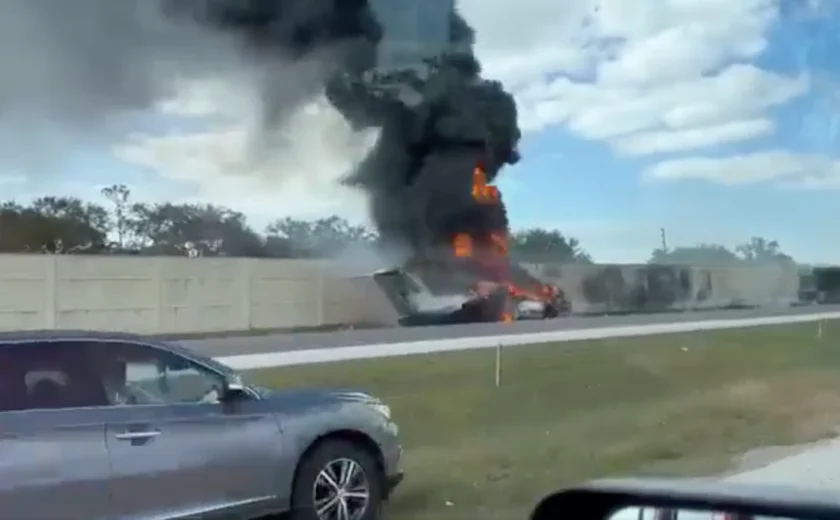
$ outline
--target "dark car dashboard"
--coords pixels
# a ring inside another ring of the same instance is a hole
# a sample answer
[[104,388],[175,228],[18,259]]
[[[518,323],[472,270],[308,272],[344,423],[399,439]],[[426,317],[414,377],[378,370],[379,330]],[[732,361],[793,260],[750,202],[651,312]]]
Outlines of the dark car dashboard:
[[530,520],[559,520],[569,518],[577,520],[781,520],[840,520],[840,494],[788,486],[737,484],[716,480],[694,479],[612,479],[593,481],[558,491],[542,499],[531,513]]

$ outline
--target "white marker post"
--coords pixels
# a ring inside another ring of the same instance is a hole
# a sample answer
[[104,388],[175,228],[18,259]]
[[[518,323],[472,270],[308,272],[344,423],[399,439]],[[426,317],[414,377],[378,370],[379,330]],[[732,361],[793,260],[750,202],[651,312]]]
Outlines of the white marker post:
[[496,350],[495,367],[495,386],[498,388],[501,384],[502,368],[501,370],[502,356],[502,342],[498,342]]

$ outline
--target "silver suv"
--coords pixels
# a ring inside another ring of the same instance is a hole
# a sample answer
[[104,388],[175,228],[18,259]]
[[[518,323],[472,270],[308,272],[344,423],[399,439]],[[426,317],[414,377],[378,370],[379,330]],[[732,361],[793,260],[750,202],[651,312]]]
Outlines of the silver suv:
[[274,391],[245,384],[233,369],[183,348],[132,335],[76,331],[39,331],[0,334],[0,506],[4,518],[23,520],[63,519],[68,520],[251,518],[287,511],[293,520],[376,520],[393,487],[401,481],[398,429],[391,419],[389,408],[380,401],[361,392],[318,389]]

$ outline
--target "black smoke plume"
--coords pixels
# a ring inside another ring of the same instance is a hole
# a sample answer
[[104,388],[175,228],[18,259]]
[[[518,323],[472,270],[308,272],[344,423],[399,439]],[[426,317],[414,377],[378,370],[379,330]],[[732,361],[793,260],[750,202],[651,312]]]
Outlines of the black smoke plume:
[[437,56],[428,56],[420,69],[384,70],[377,66],[377,46],[390,27],[382,25],[366,0],[340,0],[316,2],[303,0],[308,9],[305,17],[298,16],[305,10],[282,2],[254,2],[229,9],[223,1],[211,17],[219,28],[241,32],[258,51],[270,53],[276,48],[302,57],[315,49],[336,47],[341,51],[326,84],[329,99],[355,128],[381,127],[381,139],[346,183],[365,189],[371,196],[373,219],[385,239],[422,249],[448,244],[454,234],[466,232],[479,237],[508,228],[504,205],[477,205],[471,195],[473,169],[479,164],[487,173],[488,181],[494,180],[502,166],[518,161],[517,146],[520,135],[515,102],[499,83],[480,78],[481,68],[473,51],[474,31],[453,8],[448,14],[449,42]]
[[[2,0],[0,12],[0,122],[40,120],[66,128],[95,127],[116,113],[143,109],[173,92],[174,79],[210,77],[237,73],[243,66],[259,72],[265,126],[282,126],[288,113],[312,99],[314,93],[325,88],[329,100],[355,128],[381,128],[380,138],[372,151],[345,181],[371,195],[371,215],[384,238],[417,250],[447,243],[455,233],[466,232],[479,236],[508,227],[503,205],[475,205],[471,195],[472,171],[480,163],[491,182],[503,166],[518,161],[517,144],[520,136],[515,102],[498,82],[482,79],[480,66],[473,52],[474,31],[451,5],[448,11],[449,42],[417,68],[396,69],[379,62],[382,40],[400,41],[399,29],[385,15],[401,2],[381,0]],[[11,151],[8,129],[0,137],[0,152]],[[294,63],[316,64],[303,76]],[[415,0],[419,7],[434,0]]]

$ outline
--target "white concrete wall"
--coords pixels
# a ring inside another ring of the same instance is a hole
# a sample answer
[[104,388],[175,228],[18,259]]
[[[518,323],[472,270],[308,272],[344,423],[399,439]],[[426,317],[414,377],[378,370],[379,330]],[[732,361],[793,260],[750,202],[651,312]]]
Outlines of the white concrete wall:
[[[81,328],[156,333],[204,332],[315,326],[348,323],[395,323],[396,314],[372,279],[365,277],[345,278],[338,275],[334,265],[317,261],[210,258],[0,255],[0,330],[52,328]],[[720,304],[731,300],[755,305],[796,299],[798,281],[795,272],[773,268],[716,269],[711,272],[714,298],[705,304]],[[580,286],[585,276],[599,266],[560,266],[557,280],[574,302],[577,310],[586,310]],[[536,272],[549,270],[534,266]],[[635,267],[625,266],[629,273]]]
[[[770,305],[787,305],[798,300],[799,276],[795,266],[777,265],[741,266],[724,267],[695,265],[691,266],[677,266],[676,269],[688,269],[694,292],[677,299],[671,307],[675,309],[691,309],[718,308],[730,305],[763,306]],[[559,285],[571,302],[575,312],[604,312],[609,310],[610,304],[589,301],[584,290],[585,280],[608,267],[619,267],[622,277],[629,287],[637,282],[639,274],[645,272],[648,266],[631,264],[610,266],[603,264],[590,265],[580,264],[523,264],[536,276]]]
[[0,255],[0,330],[52,328],[77,328],[157,333],[201,332],[314,326],[355,322],[373,322],[388,311],[370,305],[377,300],[365,280],[342,280],[330,275],[325,263],[299,260],[226,259],[205,258]]

